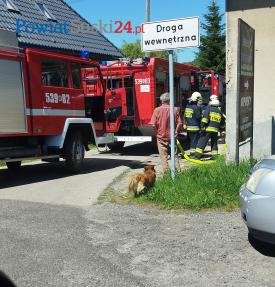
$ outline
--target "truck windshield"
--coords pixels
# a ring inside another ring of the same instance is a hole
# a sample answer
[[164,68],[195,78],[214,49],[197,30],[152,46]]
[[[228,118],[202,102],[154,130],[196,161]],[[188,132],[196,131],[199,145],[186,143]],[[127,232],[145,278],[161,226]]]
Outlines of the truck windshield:
[[65,61],[54,59],[46,58],[42,58],[41,63],[42,77],[42,81],[43,85],[48,86],[64,87],[68,87],[68,65]]

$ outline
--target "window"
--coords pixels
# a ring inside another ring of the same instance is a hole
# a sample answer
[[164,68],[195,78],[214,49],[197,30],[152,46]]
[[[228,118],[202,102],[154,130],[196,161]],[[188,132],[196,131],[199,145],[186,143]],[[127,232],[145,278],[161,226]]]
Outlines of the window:
[[115,79],[109,78],[107,84],[107,89],[116,89],[121,88],[123,87],[122,83],[122,79]]
[[57,21],[57,19],[55,17],[49,10],[45,5],[46,4],[40,3],[36,3],[38,7],[42,13],[48,20]]
[[2,1],[8,10],[16,12],[20,12],[19,11],[18,7],[14,4],[12,0],[2,0]]
[[71,66],[72,74],[72,80],[73,88],[77,89],[81,89],[82,88],[81,75],[81,68],[79,64],[75,63],[74,62]]
[[44,58],[41,63],[42,77],[42,81],[43,85],[48,86],[64,87],[68,87],[68,67],[67,63],[60,60],[59,60]]

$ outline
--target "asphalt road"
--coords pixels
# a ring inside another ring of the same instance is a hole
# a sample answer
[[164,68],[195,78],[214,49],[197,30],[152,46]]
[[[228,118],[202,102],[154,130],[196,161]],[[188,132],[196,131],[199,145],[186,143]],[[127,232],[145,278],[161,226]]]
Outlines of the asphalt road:
[[131,206],[123,206],[106,203],[101,205],[95,204],[97,196],[118,176],[130,168],[140,168],[144,162],[156,160],[153,149],[145,145],[140,145],[137,156],[134,147],[126,148],[126,155],[98,155],[91,151],[83,173],[76,176],[66,176],[62,163],[54,164],[28,164],[16,178],[8,176],[5,170],[0,171],[1,186],[0,193],[0,268],[8,274],[18,286],[65,286],[211,286],[275,286],[275,248],[270,246],[248,241],[246,229],[238,213],[213,212],[209,213],[187,213],[181,214]]
[[67,205],[77,207],[87,207],[96,202],[99,195],[104,190],[112,183],[114,179],[131,168],[141,168],[149,161],[156,159],[155,151],[150,144],[143,144],[139,145],[132,145],[125,148],[123,155],[107,153],[99,154],[96,149],[92,150],[86,154],[85,164],[82,173],[74,176],[69,175],[65,169],[63,162],[55,163],[42,163],[41,161],[25,164],[16,176],[8,174],[7,169],[0,169],[0,199],[10,199],[24,201],[46,203],[57,205]]

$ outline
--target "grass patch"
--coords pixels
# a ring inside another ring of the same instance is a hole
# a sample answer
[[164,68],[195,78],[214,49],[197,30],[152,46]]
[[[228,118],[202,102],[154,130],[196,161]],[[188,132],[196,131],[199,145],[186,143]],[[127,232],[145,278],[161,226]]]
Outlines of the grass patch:
[[255,163],[243,162],[238,166],[233,163],[227,164],[226,163],[224,158],[221,158],[211,165],[193,167],[186,170],[176,176],[175,182],[173,182],[170,176],[166,176],[156,182],[155,186],[148,193],[135,199],[139,203],[146,203],[156,204],[162,207],[170,209],[189,209],[193,210],[212,209],[216,209],[235,210],[239,205],[239,190],[241,186],[245,181],[249,170]]

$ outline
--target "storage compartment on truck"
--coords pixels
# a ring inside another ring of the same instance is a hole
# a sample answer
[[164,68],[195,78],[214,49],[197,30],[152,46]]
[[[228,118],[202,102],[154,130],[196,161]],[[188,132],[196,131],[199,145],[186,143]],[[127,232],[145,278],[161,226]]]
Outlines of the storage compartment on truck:
[[26,116],[25,97],[23,79],[22,68],[22,64],[20,61],[4,59],[0,59],[0,120],[0,133],[22,133],[27,132]]

